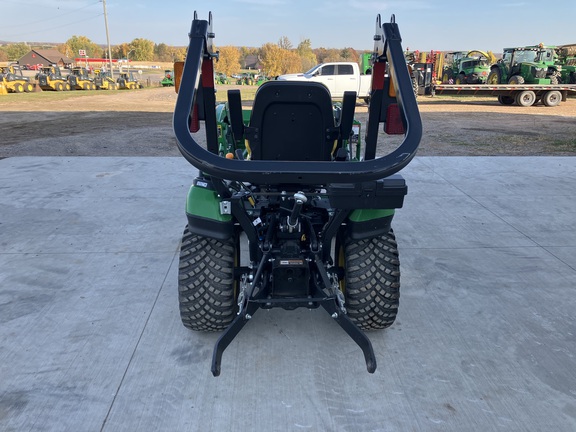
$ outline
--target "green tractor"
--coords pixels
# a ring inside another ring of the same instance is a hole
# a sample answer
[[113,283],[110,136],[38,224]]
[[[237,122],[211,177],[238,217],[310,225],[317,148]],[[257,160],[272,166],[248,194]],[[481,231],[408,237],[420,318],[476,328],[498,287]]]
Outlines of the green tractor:
[[[212,18],[200,21],[195,14],[181,80],[176,87],[178,96],[174,112],[173,125],[178,147],[185,159],[196,168],[197,176],[189,190],[185,207],[187,224],[182,235],[178,281],[178,298],[182,323],[191,330],[208,332],[223,331],[213,350],[212,374],[219,376],[223,352],[259,309],[282,308],[286,310],[322,308],[356,343],[362,351],[368,372],[373,373],[377,366],[372,344],[364,331],[383,329],[392,325],[397,317],[400,292],[400,265],[396,238],[391,226],[396,209],[402,207],[407,190],[405,179],[398,173],[415,157],[422,133],[422,124],[401,44],[400,33],[396,22],[384,23],[377,17],[372,73],[372,89],[366,129],[361,143],[359,125],[354,120],[356,92],[345,92],[341,104],[334,105],[328,88],[323,83],[270,80],[258,87],[251,110],[243,109],[240,89],[229,90],[227,104],[217,105],[213,78],[216,55],[213,44]],[[384,148],[378,140],[389,134],[403,135],[403,140],[391,140],[391,145]],[[196,132],[205,133],[205,142],[197,141]],[[258,353],[254,353],[259,362],[267,360]],[[320,344],[328,346],[331,342],[322,340]]]
[[448,53],[445,62],[449,64],[444,69],[442,73],[442,84],[481,84],[486,83],[490,70],[490,65],[497,60],[491,52],[485,52],[476,50],[466,52],[460,51]]
[[164,77],[161,81],[160,84],[164,87],[170,87],[175,85],[174,80],[174,72],[171,70],[165,70],[164,73]]
[[72,90],[96,90],[96,85],[94,81],[90,76],[89,71],[84,67],[73,67],[71,73],[66,77],[69,83]]
[[34,90],[34,86],[30,82],[29,77],[24,77],[19,65],[17,64],[11,64],[7,66],[0,67],[0,81],[3,81],[5,89],[9,92],[18,93],[27,92],[31,92]]
[[102,69],[94,69],[94,83],[98,90],[116,90],[118,86],[114,79],[113,79],[112,75],[110,71],[106,71]]
[[42,90],[65,91],[71,90],[70,84],[66,78],[62,75],[59,66],[55,65],[50,66],[42,67],[36,77],[39,86]]
[[561,67],[561,84],[576,84],[576,44],[572,44],[570,45],[564,45],[557,48],[558,58],[557,64]]
[[487,82],[489,84],[510,84],[517,85],[526,84],[549,85],[556,85],[560,82],[562,66],[557,64],[557,60],[556,47],[541,45],[513,48],[505,48],[503,52],[503,58],[491,67]]

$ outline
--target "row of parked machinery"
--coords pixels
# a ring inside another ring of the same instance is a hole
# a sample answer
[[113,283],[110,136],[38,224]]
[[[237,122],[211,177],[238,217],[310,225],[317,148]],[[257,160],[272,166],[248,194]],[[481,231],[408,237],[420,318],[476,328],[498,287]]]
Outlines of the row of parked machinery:
[[[81,90],[99,90],[134,89],[143,88],[134,71],[130,70],[122,71],[115,80],[110,72],[102,69],[95,69],[93,75],[84,67],[74,67],[68,75],[63,75],[61,69],[56,65],[41,67],[35,77],[38,87],[43,90],[56,91]],[[4,67],[0,67],[0,82],[5,91],[14,93],[31,92],[34,90],[34,85],[29,77],[24,76],[19,65],[15,64],[11,64]]]
[[405,52],[407,62],[413,71],[413,77],[418,94],[444,94],[493,95],[498,96],[499,102],[505,105],[517,104],[523,106],[530,106],[540,101],[547,106],[554,106],[565,100],[568,94],[576,94],[576,45],[550,46],[541,44],[532,46],[509,48],[503,50],[502,58],[497,60],[491,52],[484,52],[476,50],[467,52],[445,52],[433,51],[429,53]]

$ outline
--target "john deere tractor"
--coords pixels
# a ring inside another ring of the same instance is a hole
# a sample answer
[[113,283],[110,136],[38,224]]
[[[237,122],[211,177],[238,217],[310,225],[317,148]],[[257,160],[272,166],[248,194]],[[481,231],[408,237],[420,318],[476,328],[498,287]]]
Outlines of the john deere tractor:
[[112,77],[110,71],[105,71],[101,69],[94,69],[94,83],[97,89],[102,90],[116,90],[118,86],[116,82]]
[[[397,317],[400,292],[400,266],[397,241],[391,225],[396,209],[402,207],[407,190],[405,179],[398,173],[414,158],[422,133],[422,125],[402,47],[399,29],[393,17],[389,24],[377,17],[372,70],[372,87],[366,130],[361,137],[354,118],[356,91],[345,92],[341,104],[334,106],[328,87],[318,82],[270,80],[258,86],[251,110],[243,110],[240,89],[229,90],[227,104],[216,106],[213,62],[218,58],[213,45],[212,17],[202,21],[194,14],[186,60],[176,86],[178,94],[173,121],[178,147],[185,159],[197,169],[197,176],[189,190],[186,203],[186,224],[181,241],[178,292],[181,320],[185,327],[197,331],[223,331],[212,352],[212,373],[219,376],[223,351],[259,309],[282,308],[286,310],[322,308],[357,344],[363,352],[368,372],[376,371],[376,359],[370,340],[363,330],[381,330],[392,325]],[[389,134],[399,134],[404,138],[385,148],[377,141]],[[254,351],[255,361],[264,366],[267,357]],[[206,143],[198,141],[195,134],[202,129]],[[321,338],[318,344],[327,347],[334,342]]]
[[72,90],[96,90],[96,85],[94,81],[90,76],[89,72],[86,68],[82,67],[74,67],[71,72],[67,77],[69,83]]
[[442,83],[447,84],[482,84],[486,82],[490,71],[490,65],[496,61],[494,55],[490,52],[487,53],[482,51],[474,50],[473,51],[463,52],[461,51],[448,53],[446,63],[449,63],[444,69],[442,75]]
[[503,52],[503,58],[491,67],[490,73],[488,77],[488,84],[511,84],[518,85],[525,84],[554,85],[559,84],[561,75],[562,66],[556,64],[557,58],[555,47],[541,45],[515,48],[505,48]]
[[164,78],[160,82],[163,87],[167,87],[174,86],[174,72],[171,70],[165,70]]
[[0,67],[0,81],[3,81],[5,89],[9,92],[17,93],[28,92],[32,92],[34,88],[30,81],[28,77],[24,77],[19,65],[15,64],[11,64],[7,66]]
[[576,44],[572,44],[570,45],[564,45],[557,48],[558,58],[557,64],[561,67],[561,84],[576,84]]
[[70,84],[66,78],[62,76],[60,68],[56,65],[50,65],[52,66],[42,67],[36,77],[37,78],[39,87],[43,90],[66,91],[71,89]]

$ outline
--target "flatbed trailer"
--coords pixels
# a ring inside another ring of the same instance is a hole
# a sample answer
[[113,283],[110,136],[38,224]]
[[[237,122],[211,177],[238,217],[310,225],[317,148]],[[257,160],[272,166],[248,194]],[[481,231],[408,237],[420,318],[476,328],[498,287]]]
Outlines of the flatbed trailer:
[[488,84],[468,85],[437,84],[432,87],[431,91],[431,95],[455,95],[478,96],[497,96],[500,103],[504,105],[511,105],[515,103],[521,106],[530,106],[540,101],[547,106],[557,106],[561,101],[565,101],[568,95],[576,95],[576,85],[512,85],[505,84],[493,85]]

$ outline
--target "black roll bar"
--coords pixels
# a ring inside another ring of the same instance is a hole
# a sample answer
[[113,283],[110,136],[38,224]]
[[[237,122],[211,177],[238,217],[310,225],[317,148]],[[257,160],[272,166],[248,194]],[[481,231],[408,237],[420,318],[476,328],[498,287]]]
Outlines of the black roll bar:
[[[358,162],[350,161],[274,161],[226,159],[203,148],[193,137],[189,127],[190,117],[199,92],[199,86],[203,85],[202,92],[206,94],[206,83],[213,80],[213,76],[201,78],[202,71],[212,71],[212,68],[203,68],[203,62],[212,62],[215,55],[212,50],[212,41],[214,37],[211,13],[208,21],[198,19],[195,13],[190,32],[190,41],[184,67],[173,118],[173,125],[179,149],[184,157],[200,171],[212,176],[223,179],[249,182],[257,184],[278,184],[282,183],[301,184],[354,183],[375,180],[390,176],[405,167],[414,157],[422,135],[422,125],[410,77],[401,44],[401,37],[393,16],[390,23],[381,24],[381,15],[377,15],[374,56],[375,62],[388,62],[388,70],[393,79],[397,101],[405,123],[405,136],[400,146],[390,153],[382,157]],[[206,115],[205,125],[208,141],[212,141],[216,127],[215,117]],[[208,142],[207,147],[213,149],[218,143]]]

